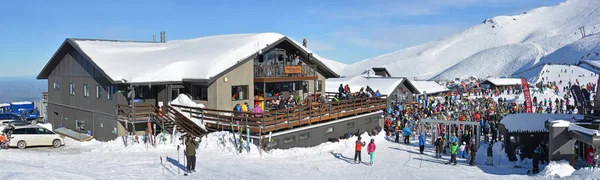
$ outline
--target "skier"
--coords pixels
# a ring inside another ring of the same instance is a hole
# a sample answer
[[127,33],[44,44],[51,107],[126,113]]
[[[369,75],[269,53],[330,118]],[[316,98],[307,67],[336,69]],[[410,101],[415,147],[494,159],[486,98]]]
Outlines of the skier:
[[467,157],[465,157],[466,155],[466,151],[465,146],[466,148],[466,142],[463,142],[461,146],[459,146],[459,149],[460,153],[459,153],[461,158],[463,158],[463,159]]
[[376,148],[376,146],[374,142],[374,139],[371,139],[370,143],[368,145],[367,149],[370,156],[370,165],[373,165],[374,159],[374,155]]
[[7,149],[8,147],[8,143],[6,135],[3,131],[2,134],[0,136],[0,149]]
[[185,153],[187,160],[187,167],[186,167],[188,172],[195,172],[196,156],[196,147],[197,145],[195,141],[194,140],[193,136],[188,137],[185,142],[186,147],[185,149]]
[[450,146],[451,155],[450,162],[448,164],[454,163],[452,164],[455,165],[457,164],[456,157],[457,152],[458,148],[458,144],[456,143],[452,143]]
[[472,141],[470,144],[470,159],[469,164],[470,166],[474,166],[475,164],[475,159],[477,150],[477,146],[475,142],[476,141]]
[[[365,147],[365,142],[361,142],[361,137],[359,136],[356,142],[355,148],[355,152],[354,161],[357,165],[360,162],[362,162],[361,157],[361,150],[364,145]],[[357,163],[357,159],[358,157],[358,161]]]
[[533,160],[533,166],[532,170],[533,174],[535,174],[539,173],[539,163],[541,156],[541,146],[539,145],[534,149]]
[[425,142],[425,138],[422,131],[421,133],[420,131],[419,136],[419,146],[420,154],[423,154],[424,150]]
[[437,140],[435,142],[436,158],[443,157],[441,156],[442,152],[443,146],[443,141],[441,136],[438,136]]
[[515,154],[517,158],[516,165],[515,163],[514,168],[521,168],[520,163],[522,160],[523,159],[522,146],[518,146],[515,150]]
[[493,166],[493,144],[489,144],[488,148],[487,149],[487,158],[486,165],[491,166]]
[[408,145],[410,140],[410,138],[409,140],[411,132],[410,128],[409,128],[407,123],[406,122],[404,129],[403,128],[404,142],[407,146]]

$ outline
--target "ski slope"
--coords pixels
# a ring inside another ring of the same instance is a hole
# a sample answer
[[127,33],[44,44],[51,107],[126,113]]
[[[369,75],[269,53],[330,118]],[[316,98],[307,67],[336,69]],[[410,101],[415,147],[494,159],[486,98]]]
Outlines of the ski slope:
[[[415,139],[408,145],[398,144],[386,139],[382,134],[373,137],[377,146],[374,166],[353,163],[355,137],[335,143],[326,143],[310,148],[297,148],[286,150],[276,150],[260,153],[254,145],[249,152],[238,153],[231,150],[230,142],[223,143],[224,139],[232,138],[231,134],[226,132],[215,132],[205,137],[197,149],[197,172],[184,177],[182,172],[183,164],[182,150],[178,152],[175,145],[168,143],[172,140],[167,137],[167,144],[160,144],[156,147],[137,144],[125,147],[121,141],[101,142],[78,142],[68,139],[67,146],[58,149],[41,147],[23,150],[13,149],[2,151],[4,157],[0,161],[0,179],[178,179],[340,179],[393,179],[400,177],[411,179],[546,179],[550,178],[542,175],[525,175],[526,169],[512,169],[513,163],[507,161],[500,145],[494,146],[494,167],[485,166],[486,151],[487,145],[483,144],[479,150],[476,159],[478,166],[472,167],[466,165],[466,160],[458,158],[458,166],[444,165],[448,160],[448,155],[441,159],[436,159],[428,137],[425,154],[419,154]],[[362,156],[363,162],[369,162],[365,147]],[[523,167],[531,166],[531,161],[524,161]],[[582,172],[580,177],[584,177],[594,172]],[[368,142],[371,138],[364,134],[362,139]],[[176,138],[173,143],[178,143]]]
[[416,77],[420,79],[431,79],[448,80],[473,76],[482,77],[492,76],[496,77],[512,75],[549,62],[555,63],[577,61],[589,51],[563,47],[572,43],[581,44],[586,44],[586,49],[596,49],[598,45],[588,41],[596,41],[597,35],[590,35],[583,40],[579,28],[585,26],[587,34],[591,34],[600,29],[600,0],[569,0],[554,6],[537,8],[518,15],[493,17],[485,20],[481,23],[449,37],[425,44],[404,49],[364,60],[347,66],[341,74],[349,76],[357,75],[372,67],[386,67],[393,76],[406,77]]

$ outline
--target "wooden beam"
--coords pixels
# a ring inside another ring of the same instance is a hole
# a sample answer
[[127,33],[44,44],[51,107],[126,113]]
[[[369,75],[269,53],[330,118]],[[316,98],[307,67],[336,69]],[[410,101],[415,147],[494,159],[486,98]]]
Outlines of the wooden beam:
[[282,82],[295,81],[312,80],[316,80],[318,79],[317,76],[303,76],[301,77],[284,77],[266,78],[254,78],[254,82]]

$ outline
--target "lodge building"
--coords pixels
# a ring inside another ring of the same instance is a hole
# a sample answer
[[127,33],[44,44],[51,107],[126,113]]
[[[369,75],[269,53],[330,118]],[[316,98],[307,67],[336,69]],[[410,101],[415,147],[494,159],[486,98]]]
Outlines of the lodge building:
[[[325,94],[325,79],[340,77],[329,68],[318,55],[286,36],[275,33],[260,33],[211,36],[186,40],[165,41],[163,33],[159,42],[67,38],[53,55],[36,78],[48,80],[48,121],[56,127],[63,127],[77,132],[86,133],[101,141],[112,140],[129,132],[143,132],[149,119],[155,124],[160,124],[167,119],[180,126],[178,130],[198,134],[186,118],[170,109],[169,103],[181,94],[189,95],[194,102],[205,104],[204,109],[190,109],[186,112],[203,120],[206,131],[218,131],[240,122],[253,131],[252,137],[262,144],[263,133],[272,132],[274,140],[268,146],[272,148],[284,148],[302,146],[314,146],[333,137],[338,137],[350,132],[365,132],[378,126],[379,110],[385,108],[385,100],[374,100],[366,99],[334,104],[326,102],[316,103],[318,97]],[[271,109],[271,100],[281,97],[293,97],[299,102],[304,102],[302,106],[289,110]],[[236,105],[246,103],[264,110],[262,116],[247,114],[240,116],[231,111]],[[156,117],[156,110],[174,116]]]

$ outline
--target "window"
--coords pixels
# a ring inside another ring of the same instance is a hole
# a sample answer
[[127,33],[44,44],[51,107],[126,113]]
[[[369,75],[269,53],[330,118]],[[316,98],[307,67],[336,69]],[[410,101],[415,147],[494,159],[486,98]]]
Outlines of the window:
[[208,87],[204,86],[196,85],[191,85],[191,93],[194,101],[195,100],[208,100]]
[[248,85],[241,85],[239,86],[232,86],[232,101],[239,100],[247,100],[248,98]]
[[107,98],[108,100],[112,100],[114,92],[114,86],[108,86],[107,91]]
[[286,144],[294,142],[294,138],[295,139],[292,135],[291,137],[288,137],[283,140],[283,143]]
[[277,146],[278,144],[278,140],[272,140],[272,142],[268,142],[267,145],[267,147],[272,148]]
[[76,120],[76,129],[81,131],[85,130],[85,123],[84,121]]
[[89,88],[87,84],[84,84],[83,87],[83,93],[84,97],[89,97],[90,93],[90,92]]
[[70,86],[70,95],[74,96],[75,94],[75,84],[71,83]]
[[334,128],[332,127],[328,127],[330,128],[327,128],[325,132],[326,134],[334,132]]
[[316,80],[316,90],[317,92],[321,92],[322,91],[322,87],[323,85],[322,80]]
[[309,133],[303,133],[305,134],[300,134],[299,136],[299,140],[308,139],[309,137]]
[[61,87],[60,86],[59,82],[54,81],[53,85],[53,89],[57,90]]
[[351,123],[347,123],[347,128],[352,129],[350,128],[354,128],[355,124],[354,122],[349,122]]
[[37,128],[38,131],[37,134],[54,134],[54,133],[50,131],[43,128]]
[[25,134],[26,132],[26,130],[22,128],[20,129],[18,129],[14,130],[12,134]]
[[100,85],[96,85],[96,96],[98,99],[102,98],[102,92],[103,90],[101,86]]

